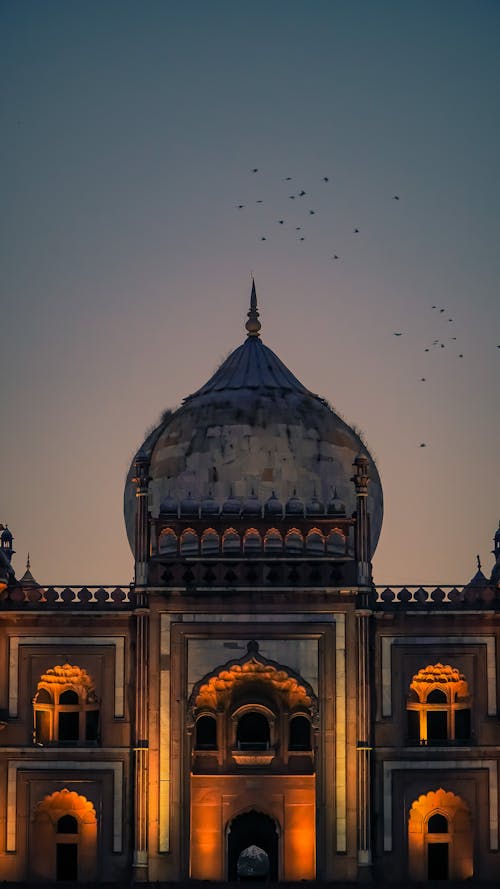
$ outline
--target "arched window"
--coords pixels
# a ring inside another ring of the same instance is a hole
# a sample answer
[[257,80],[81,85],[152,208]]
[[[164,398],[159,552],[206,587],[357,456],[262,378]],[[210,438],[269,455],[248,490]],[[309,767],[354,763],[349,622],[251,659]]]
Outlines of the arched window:
[[307,751],[311,750],[311,725],[309,719],[303,715],[296,715],[291,719],[289,729],[289,750],[294,751]]
[[268,720],[264,714],[256,711],[250,711],[242,714],[238,721],[236,736],[237,747],[241,750],[265,750],[269,748],[270,740],[270,728]]
[[427,833],[448,833],[448,820],[443,814],[436,813],[429,818],[427,824]]
[[333,555],[345,555],[346,549],[346,536],[338,529],[333,529],[328,535],[326,545],[327,553]]
[[195,746],[197,750],[217,750],[217,725],[215,717],[210,715],[201,715],[196,722]]
[[222,547],[223,553],[239,553],[241,548],[240,536],[233,528],[229,528],[224,532],[222,542]]
[[34,742],[39,745],[52,744],[61,744],[94,743],[98,740],[99,722],[99,709],[93,681],[86,671],[74,665],[66,664],[49,669],[41,678],[33,700],[34,716]]
[[304,548],[304,541],[303,536],[299,530],[294,527],[287,532],[285,539],[285,548],[286,552],[292,555],[302,553]]
[[408,741],[426,745],[436,745],[452,742],[469,741],[471,735],[470,698],[466,679],[456,668],[438,663],[424,668],[413,677],[407,701],[408,729]]
[[262,539],[258,530],[254,528],[250,528],[245,532],[243,540],[243,549],[245,553],[260,552],[262,549]]
[[182,556],[198,555],[198,544],[199,546],[198,536],[194,530],[189,527],[182,532],[180,540],[180,552]]
[[169,528],[164,528],[161,532],[159,538],[159,551],[160,555],[172,556],[172,557],[177,555],[177,537],[174,531]]
[[306,540],[306,549],[308,553],[321,555],[324,554],[325,548],[325,540],[323,535],[319,529],[313,528],[308,532]]
[[283,548],[283,539],[281,533],[275,528],[271,528],[266,532],[264,540],[264,549],[266,553],[277,552],[281,552]]
[[65,815],[60,817],[57,823],[57,833],[66,834],[78,834],[78,822],[76,818],[70,815]]
[[201,540],[201,551],[203,555],[219,554],[220,544],[220,539],[218,534],[212,527],[203,532]]

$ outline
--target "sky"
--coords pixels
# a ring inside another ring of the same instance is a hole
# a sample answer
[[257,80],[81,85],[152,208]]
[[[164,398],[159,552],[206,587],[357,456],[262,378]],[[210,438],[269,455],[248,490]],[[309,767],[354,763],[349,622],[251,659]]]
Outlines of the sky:
[[157,418],[203,384],[226,355],[243,341],[251,278],[255,274],[264,341],[308,388],[324,396],[349,423],[362,430],[382,478],[386,514],[373,568],[376,583],[466,583],[475,572],[477,553],[488,576],[492,567],[492,539],[500,517],[498,457],[500,353],[499,284],[500,4],[494,0],[347,0],[135,1],[125,0],[0,0],[0,249],[1,353],[0,520],[14,532],[16,574],[22,575],[29,550],[33,575],[43,584],[128,584],[134,571],[123,523],[123,486],[131,458]]

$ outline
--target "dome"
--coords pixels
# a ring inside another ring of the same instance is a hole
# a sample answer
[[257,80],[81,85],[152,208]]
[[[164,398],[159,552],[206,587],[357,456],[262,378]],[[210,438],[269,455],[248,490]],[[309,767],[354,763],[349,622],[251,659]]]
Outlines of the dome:
[[[308,390],[260,338],[254,288],[247,336],[200,389],[186,398],[179,409],[166,415],[140,448],[140,453],[149,455],[149,503],[153,516],[158,516],[161,502],[169,495],[178,502],[186,501],[189,494],[199,504],[210,498],[226,513],[239,514],[243,506],[254,498],[265,506],[265,514],[281,511],[283,502],[289,507],[293,490],[301,516],[313,490],[321,503],[329,503],[334,488],[349,517],[356,509],[355,487],[352,481],[354,459],[361,454],[369,460],[370,483],[368,491],[372,554],[380,534],[383,511],[382,487],[376,467],[361,439],[330,407],[325,400]],[[129,540],[133,550],[136,501],[133,463],[125,488],[125,518]]]

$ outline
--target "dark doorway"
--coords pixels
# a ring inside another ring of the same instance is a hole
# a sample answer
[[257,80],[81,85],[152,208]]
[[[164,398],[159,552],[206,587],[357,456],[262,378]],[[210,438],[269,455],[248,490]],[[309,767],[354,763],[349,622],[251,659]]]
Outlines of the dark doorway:
[[265,814],[255,811],[250,811],[239,816],[231,822],[228,835],[228,880],[250,881],[278,880],[278,839],[277,826],[274,820]]
[[437,843],[428,843],[428,880],[448,880],[448,853],[449,847],[448,843]]
[[238,722],[236,739],[238,749],[244,750],[249,749],[268,749],[270,741],[270,734],[269,723],[265,716],[258,712],[249,712],[242,715]]
[[447,724],[447,711],[427,711],[427,735],[429,743],[437,742],[447,740],[448,735]]
[[79,712],[67,711],[63,711],[59,713],[59,742],[74,742],[79,740]]
[[78,880],[78,847],[77,843],[56,843],[56,880],[61,881]]

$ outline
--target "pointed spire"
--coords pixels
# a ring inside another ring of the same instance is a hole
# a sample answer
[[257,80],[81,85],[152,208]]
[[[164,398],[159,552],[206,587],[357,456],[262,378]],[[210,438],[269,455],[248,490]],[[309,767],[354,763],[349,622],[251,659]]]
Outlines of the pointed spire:
[[28,572],[30,569],[30,558],[29,551],[27,554],[26,569]]
[[257,298],[254,278],[252,276],[252,286],[249,311],[247,315],[248,319],[245,325],[248,337],[259,337],[259,332],[261,328],[261,324],[259,320],[259,314],[257,306]]

